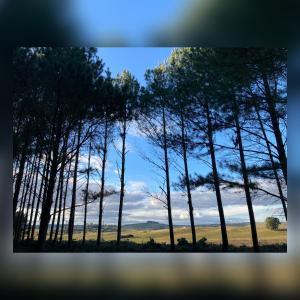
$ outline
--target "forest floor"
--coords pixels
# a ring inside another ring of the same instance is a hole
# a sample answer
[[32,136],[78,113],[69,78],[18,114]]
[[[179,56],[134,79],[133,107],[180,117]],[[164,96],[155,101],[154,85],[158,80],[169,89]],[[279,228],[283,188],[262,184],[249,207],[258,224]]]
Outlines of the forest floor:
[[[75,232],[73,245],[71,249],[67,246],[67,235],[64,235],[62,244],[58,243],[54,246],[51,242],[47,242],[45,252],[170,252],[169,239],[169,233],[168,229],[161,229],[157,230],[123,230],[122,233],[123,238],[120,246],[116,246],[116,232],[103,232],[103,241],[100,247],[96,245],[97,232],[87,232],[86,237],[86,243],[82,247],[82,232]],[[220,227],[214,226],[196,226],[197,244],[196,249],[192,249],[190,227],[174,227],[174,231],[176,246],[176,251],[183,252],[188,252],[192,251],[201,252],[222,252]],[[279,230],[275,231],[267,229],[263,223],[258,223],[257,226],[258,237],[262,252],[287,252],[287,228],[286,224],[281,224]],[[252,246],[250,225],[232,226],[228,225],[227,230],[230,247],[229,252],[252,252]],[[17,252],[36,252],[36,241],[22,242],[14,250]],[[178,245],[177,240],[183,237],[190,243]]]

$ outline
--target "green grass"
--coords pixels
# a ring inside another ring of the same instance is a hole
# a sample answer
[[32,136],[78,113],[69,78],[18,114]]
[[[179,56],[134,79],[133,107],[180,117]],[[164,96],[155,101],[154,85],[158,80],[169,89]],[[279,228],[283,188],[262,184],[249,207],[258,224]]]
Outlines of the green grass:
[[[154,239],[156,243],[169,243],[169,229],[161,229],[159,230],[123,230],[122,235],[132,234],[135,237],[123,239],[123,241],[128,241],[141,244],[148,242],[150,238]],[[266,228],[264,223],[257,223],[257,231],[260,245],[268,245],[282,243],[287,243],[287,228],[286,224],[280,225],[279,231],[273,231]],[[250,226],[227,226],[228,237],[230,245],[239,246],[251,246],[252,244]],[[205,227],[197,226],[196,229],[197,241],[203,237],[206,237],[208,243],[218,244],[222,244],[220,228],[218,227]],[[175,239],[176,243],[178,238],[184,237],[191,243],[191,232],[190,227],[186,227],[175,227],[174,229]],[[117,236],[117,232],[104,232],[103,237],[104,241],[115,241]],[[97,232],[87,232],[86,239],[92,241],[97,239]],[[79,241],[82,239],[82,232],[74,232],[74,240]],[[65,234],[62,240],[67,240],[67,234]]]

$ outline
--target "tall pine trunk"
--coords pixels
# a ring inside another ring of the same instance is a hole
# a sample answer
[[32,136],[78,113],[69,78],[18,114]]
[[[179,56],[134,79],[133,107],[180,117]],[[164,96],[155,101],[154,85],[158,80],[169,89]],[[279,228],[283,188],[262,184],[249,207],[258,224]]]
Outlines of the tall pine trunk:
[[[67,152],[67,147],[69,136],[69,128],[64,139],[62,150],[62,159],[60,167],[59,179],[57,196],[54,211],[52,223],[51,228],[50,239],[51,241],[53,237],[53,244],[57,243],[56,242],[59,229],[60,220],[62,204],[63,191],[64,175],[65,164]],[[55,216],[57,212],[58,214],[56,222],[55,232],[54,232],[54,228]],[[59,206],[58,208],[57,210],[57,206]],[[53,236],[54,233],[54,237]]]
[[35,230],[36,226],[37,219],[42,196],[43,186],[46,186],[45,182],[45,178],[48,170],[47,171],[47,166],[49,166],[48,162],[47,164],[47,158],[46,161],[45,160],[44,165],[42,175],[42,179],[40,184],[38,197],[37,199],[37,203],[35,211],[33,223],[31,228],[31,232],[30,239],[34,239]]
[[59,161],[59,147],[61,139],[62,126],[63,120],[63,114],[61,102],[60,87],[60,79],[58,76],[57,102],[56,105],[53,119],[52,124],[52,129],[51,140],[50,145],[52,146],[49,150],[49,154],[53,153],[52,160],[50,154],[48,160],[49,158],[51,161],[51,166],[50,171],[49,178],[47,181],[47,190],[44,200],[43,198],[42,209],[40,224],[38,240],[38,244],[40,251],[43,251],[47,235],[48,227],[50,220],[51,215],[50,215],[52,204],[57,172]]
[[[53,240],[53,244],[55,244],[57,240],[59,231],[60,222],[61,218],[62,204],[63,200],[64,182],[64,177],[65,159],[65,155],[62,162],[60,174],[61,178],[60,183],[61,181],[60,191],[59,202],[59,206],[57,219],[55,232]],[[66,154],[67,153],[63,154],[66,155]]]
[[171,204],[170,180],[169,171],[168,149],[167,142],[166,121],[165,111],[165,107],[162,108],[163,134],[163,143],[164,157],[165,167],[166,185],[167,209],[168,213],[169,231],[171,250],[174,251],[175,249],[174,234],[172,217]]
[[91,143],[91,139],[90,137],[89,149],[88,160],[87,177],[86,189],[85,193],[84,204],[84,218],[83,235],[83,239],[82,243],[83,245],[85,244],[86,236],[86,232],[87,214],[87,206],[89,191],[90,172],[90,168],[91,150],[92,146]]
[[13,197],[13,213],[15,214],[16,212],[19,195],[22,182],[25,164],[27,156],[29,141],[29,133],[30,129],[28,124],[26,128],[25,141],[22,150],[19,167],[19,170],[17,176],[15,185],[15,189]]
[[42,158],[42,152],[41,152],[39,157],[38,162],[36,173],[35,185],[34,188],[33,193],[33,198],[31,206],[31,210],[30,217],[28,225],[27,237],[27,241],[30,237],[30,234],[32,225],[33,213],[34,211],[35,201],[37,197],[37,187],[39,175],[40,166]]
[[68,170],[66,182],[65,187],[64,193],[63,208],[62,224],[61,227],[60,237],[59,241],[62,242],[64,231],[65,216],[66,202],[68,190],[69,181],[71,172],[72,161],[70,161]]
[[237,138],[237,140],[239,149],[241,166],[242,173],[243,177],[245,194],[246,195],[246,199],[249,215],[251,230],[253,246],[255,252],[259,252],[259,246],[256,227],[256,223],[253,209],[251,196],[249,184],[249,181],[245,159],[244,150],[243,146],[240,126],[239,117],[239,110],[238,105],[236,99],[234,99],[234,115]]
[[58,201],[60,197],[62,181],[63,181],[63,168],[61,168],[59,178],[56,189],[56,192],[55,203],[52,215],[52,219],[50,232],[49,241],[51,241],[53,240],[54,228],[55,220],[57,211]]
[[27,190],[27,184],[29,176],[28,173],[29,173],[29,169],[30,161],[28,160],[26,164],[26,167],[24,167],[26,171],[25,170],[25,175],[23,181],[21,198],[20,199],[19,210],[16,210],[20,213],[17,215],[15,213],[14,218],[14,240],[16,240],[16,242],[19,238],[19,228],[22,217],[23,209],[25,201],[25,193]]
[[[35,172],[34,172],[36,165],[36,157],[35,155],[32,164],[29,181],[27,183],[26,191],[24,197],[24,201],[22,211],[22,215],[24,214],[25,208],[25,204],[26,206],[26,211],[25,218],[22,230],[22,240],[24,240],[27,223],[28,215],[32,193],[33,184],[35,177]],[[26,199],[27,201],[27,206],[26,203]]]
[[77,142],[77,146],[75,160],[74,175],[73,180],[72,197],[70,213],[68,229],[68,245],[71,246],[72,244],[74,227],[75,213],[76,200],[77,184],[77,179],[78,165],[80,148],[80,144],[82,125],[82,121],[81,119],[79,125],[78,129]]
[[205,102],[205,107],[207,122],[207,131],[209,146],[209,150],[211,158],[212,167],[212,171],[216,196],[219,214],[221,230],[222,238],[222,245],[223,251],[227,251],[228,249],[228,239],[225,219],[223,207],[221,194],[220,187],[220,182],[217,167],[213,137],[213,128],[212,124],[210,111],[209,106],[207,102]]
[[105,126],[104,138],[103,151],[102,163],[101,178],[101,188],[100,193],[99,212],[98,228],[97,239],[97,245],[99,245],[101,241],[102,229],[103,208],[103,204],[105,188],[105,171],[107,155],[107,150],[108,130],[108,121],[106,117]]
[[287,220],[287,211],[286,200],[284,196],[283,195],[281,184],[279,178],[272,153],[271,147],[261,118],[259,111],[256,105],[255,104],[255,109],[257,116],[266,144],[270,159],[277,186],[282,204],[286,220]]
[[122,135],[122,147],[121,160],[122,160],[121,164],[120,187],[120,197],[119,210],[118,219],[117,238],[117,245],[119,245],[121,240],[121,236],[122,218],[123,204],[124,198],[125,178],[125,166],[126,146],[126,132],[127,126],[126,113],[124,119],[123,123],[123,127],[121,137]]
[[262,75],[264,84],[267,103],[268,107],[268,111],[270,115],[272,126],[274,132],[277,148],[278,153],[281,167],[284,177],[286,184],[287,182],[287,159],[285,150],[280,129],[278,117],[276,110],[275,102],[272,96],[266,74],[263,71]]
[[185,128],[184,117],[182,111],[181,114],[181,138],[182,150],[184,165],[185,176],[185,180],[184,180],[187,192],[190,220],[191,225],[192,239],[193,247],[195,247],[196,243],[196,233],[194,221],[192,198],[190,184],[190,180],[188,167],[187,154],[186,137]]

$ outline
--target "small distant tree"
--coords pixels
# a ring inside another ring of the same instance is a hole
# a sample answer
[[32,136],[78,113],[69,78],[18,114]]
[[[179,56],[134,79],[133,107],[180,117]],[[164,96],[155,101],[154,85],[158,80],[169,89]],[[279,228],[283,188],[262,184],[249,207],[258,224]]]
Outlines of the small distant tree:
[[266,225],[266,229],[267,228],[271,230],[278,230],[279,226],[281,223],[279,219],[275,217],[267,217],[265,221]]

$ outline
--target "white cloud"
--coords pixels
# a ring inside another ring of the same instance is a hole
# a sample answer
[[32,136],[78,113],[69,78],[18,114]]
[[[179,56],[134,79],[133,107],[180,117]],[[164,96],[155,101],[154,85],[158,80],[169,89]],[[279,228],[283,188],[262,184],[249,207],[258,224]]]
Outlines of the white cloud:
[[129,192],[144,192],[147,186],[147,184],[145,182],[141,181],[128,181],[128,183],[126,185],[126,191]]
[[[123,213],[123,223],[126,224],[136,222],[144,222],[150,220],[156,221],[167,224],[168,220],[167,215],[167,211],[160,201],[150,196],[146,193],[147,185],[144,181],[131,181],[126,182]],[[212,191],[193,191],[192,196],[194,211],[195,224],[219,224],[219,216],[215,193]],[[243,191],[238,193],[231,190],[222,190],[222,199],[225,216],[227,223],[236,222],[249,222],[249,216],[245,198]],[[171,192],[172,215],[174,224],[189,225],[189,214],[186,194],[179,192]],[[281,210],[280,200],[274,203],[275,198],[263,197],[253,201],[253,205],[256,221],[263,221],[267,216],[271,216],[275,212]],[[116,224],[118,215],[120,196],[118,193],[105,198],[104,213],[104,222],[108,224]],[[99,199],[93,203],[88,205],[88,222],[97,223],[98,219],[99,203]],[[85,188],[85,179],[79,179],[77,187],[77,204],[83,204],[81,189]],[[76,216],[75,220],[76,224],[82,224],[83,220],[83,206],[76,209]],[[90,182],[90,190],[99,191],[100,187],[100,183],[97,179]],[[71,202],[72,186],[72,179],[68,188],[67,207],[69,207]],[[115,188],[118,192],[119,188],[116,185],[110,186],[107,183],[106,188]],[[268,186],[270,191],[274,189],[274,194],[276,191],[276,187]],[[69,210],[66,210],[66,220],[68,220]]]

